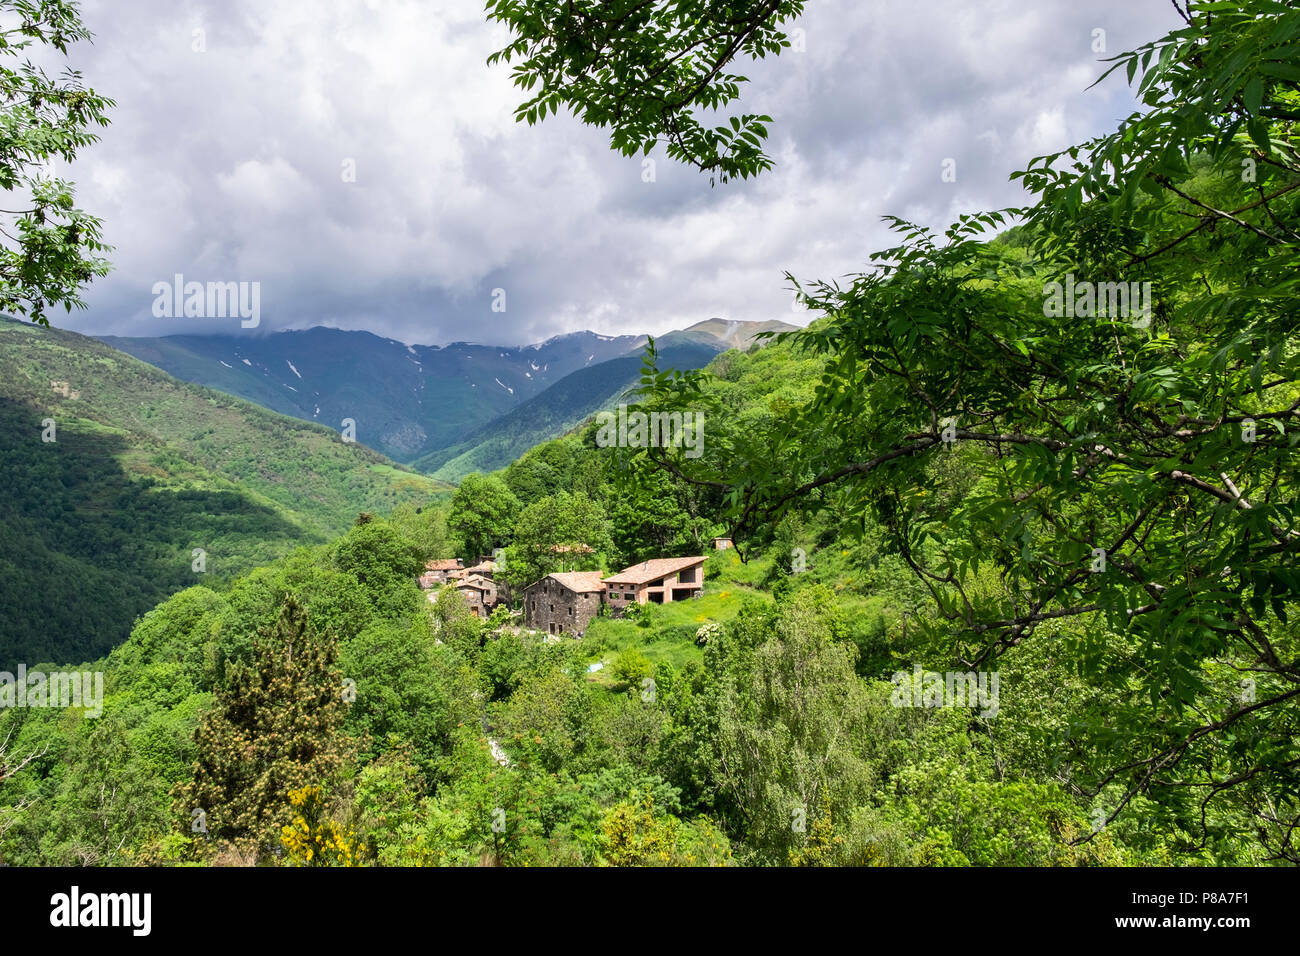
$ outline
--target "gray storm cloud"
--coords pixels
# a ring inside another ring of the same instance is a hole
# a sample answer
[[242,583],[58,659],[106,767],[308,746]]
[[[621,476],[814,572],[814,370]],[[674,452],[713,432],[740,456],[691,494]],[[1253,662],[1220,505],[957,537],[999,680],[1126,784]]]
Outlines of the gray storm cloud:
[[[1016,204],[1024,195],[1006,177],[1033,156],[1060,149],[1110,128],[1135,105],[1119,75],[1088,92],[1109,56],[1161,35],[1175,23],[1173,8],[1160,1],[1014,2],[811,0],[799,26],[805,50],[740,69],[752,78],[741,106],[773,115],[770,148],[778,168],[755,181],[719,186],[657,153],[654,182],[644,182],[642,162],[611,153],[605,134],[561,114],[536,127],[515,124],[508,68],[483,62],[504,36],[483,21],[481,0],[436,3],[395,0],[89,0],[83,14],[97,41],[73,56],[93,87],[118,101],[101,143],[85,152],[71,171],[81,205],[104,219],[115,272],[91,287],[88,311],[55,319],[65,327],[96,334],[151,335],[213,331],[247,334],[320,325],[365,329],[408,342],[522,343],[581,328],[607,333],[662,331],[710,317],[800,320],[781,274],[831,278],[860,270],[870,252],[891,242],[879,216],[890,212],[939,227],[961,212]],[[150,289],[180,273],[188,280],[261,283],[261,323],[251,330],[230,319],[155,318]],[[505,289],[506,311],[491,311],[493,289]],[[945,159],[956,162],[956,182],[940,181]],[[1097,30],[1105,31],[1106,54],[1094,52]]]

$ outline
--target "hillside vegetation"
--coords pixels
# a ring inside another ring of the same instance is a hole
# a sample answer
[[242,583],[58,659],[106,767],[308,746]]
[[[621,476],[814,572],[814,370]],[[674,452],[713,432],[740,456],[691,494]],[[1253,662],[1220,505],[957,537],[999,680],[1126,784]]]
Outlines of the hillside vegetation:
[[[639,354],[607,361],[575,372],[470,435],[462,443],[412,462],[412,468],[430,473],[437,479],[455,483],[470,472],[490,472],[506,466],[536,444],[561,435],[597,411],[612,406],[628,395],[639,382],[641,363]],[[667,345],[660,350],[664,366],[681,369],[695,369],[705,366],[717,353],[716,344],[711,343]]]
[[[1002,664],[995,714],[961,707],[898,707],[899,673],[951,669],[955,661],[926,632],[930,596],[874,521],[850,527],[813,501],[734,551],[704,552],[726,503],[675,479],[628,475],[615,449],[597,448],[591,421],[573,434],[537,447],[496,474],[466,482],[459,497],[385,520],[363,517],[341,539],[294,553],[242,577],[225,593],[200,585],[174,595],[139,621],[128,642],[108,656],[104,717],[68,720],[55,710],[0,714],[0,734],[15,730],[14,753],[48,752],[5,788],[0,856],[12,863],[392,865],[1075,865],[1262,864],[1271,853],[1256,834],[1249,792],[1227,792],[1202,824],[1197,800],[1178,789],[1156,789],[1100,829],[1092,783],[1132,742],[1107,731],[1107,717],[1142,705],[1137,686],[1123,679],[1100,684],[1077,669],[1067,649],[1091,640],[1118,664],[1129,645],[1123,635],[1062,626]],[[501,538],[505,568],[579,533],[599,546],[593,554],[551,556],[552,566],[612,568],[655,555],[708,553],[702,597],[594,620],[583,640],[556,639],[514,627],[503,610],[482,622],[449,590],[431,605],[413,581],[425,558],[479,551],[447,526]],[[821,382],[824,361],[780,343],[717,357],[705,389],[727,416],[715,440],[725,449],[730,431],[764,437]],[[934,508],[943,509],[967,487],[971,469],[957,457],[934,475]],[[85,799],[77,781],[92,767],[110,787],[108,805]],[[329,843],[292,836],[306,819],[327,820]],[[300,734],[306,748],[272,745],[270,733]],[[258,743],[251,754],[234,746],[245,735]],[[581,528],[568,525],[570,511],[587,515]]]
[[[326,541],[343,531],[360,510],[391,511],[403,502],[430,500],[441,487],[422,476],[397,469],[382,456],[358,444],[344,444],[337,433],[265,411],[227,395],[183,383],[97,341],[71,333],[0,320],[0,483],[0,578],[4,613],[0,615],[0,668],[17,662],[69,662],[96,657],[127,637],[132,621],[168,594],[202,580],[227,581],[303,544]],[[194,548],[205,552],[203,572],[194,571]],[[43,441],[47,419],[54,421],[53,441]]]

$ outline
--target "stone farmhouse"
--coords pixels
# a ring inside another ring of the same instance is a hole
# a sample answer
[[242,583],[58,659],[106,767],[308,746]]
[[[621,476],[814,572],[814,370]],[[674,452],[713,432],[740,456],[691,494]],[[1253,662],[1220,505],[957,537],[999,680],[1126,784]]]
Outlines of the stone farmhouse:
[[449,582],[454,579],[454,574],[463,570],[461,560],[457,558],[450,559],[435,559],[427,562],[423,573],[419,577],[418,582],[421,589],[428,590]]
[[499,603],[497,586],[491,579],[478,574],[463,576],[454,581],[455,588],[475,616],[481,618],[487,618]]
[[[552,635],[582,636],[603,605],[608,605],[611,613],[619,617],[631,604],[670,603],[696,597],[702,592],[705,555],[676,558],[654,558],[631,566],[605,578],[600,571],[562,571],[550,574],[525,588],[521,593],[525,627]],[[484,555],[477,564],[465,568],[460,559],[437,559],[428,562],[418,582],[434,598],[438,587],[451,584],[478,618],[487,618],[498,605],[512,602],[504,582],[496,580],[500,565]],[[585,546],[572,549],[556,549],[581,551]]]
[[429,596],[430,601],[436,600],[438,587],[451,584],[465,601],[472,613],[481,618],[487,618],[497,606],[508,598],[505,588],[493,579],[498,566],[488,558],[468,568],[463,567],[461,559],[436,559],[428,562],[418,580],[421,589],[431,592]]
[[554,572],[522,590],[525,626],[550,634],[582,637],[591,621],[599,612],[604,591],[601,572],[597,571]]
[[704,556],[676,558],[657,558],[631,566],[616,574],[604,579],[605,597],[614,613],[621,613],[629,604],[669,603],[699,596],[702,590]]
[[621,615],[630,604],[669,603],[697,596],[702,592],[704,556],[679,558],[656,558],[627,568],[617,574],[604,578],[596,571],[553,573],[522,590],[525,627],[551,634],[581,637],[603,604],[607,604],[614,615]]
[[493,580],[499,565],[490,557],[485,557],[480,559],[479,563],[464,569],[460,576],[465,577],[476,574]]

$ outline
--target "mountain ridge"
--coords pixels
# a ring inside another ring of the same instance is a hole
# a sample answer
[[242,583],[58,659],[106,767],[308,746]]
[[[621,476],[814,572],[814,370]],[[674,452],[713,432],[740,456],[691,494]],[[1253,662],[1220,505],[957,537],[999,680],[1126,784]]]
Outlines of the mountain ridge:
[[[561,333],[541,342],[517,346],[492,346],[460,341],[437,345],[411,345],[366,331],[317,326],[303,330],[286,330],[257,335],[176,335],[157,337],[101,336],[99,340],[182,379],[251,401],[282,414],[340,429],[351,418],[359,441],[400,462],[409,464],[433,458],[452,448],[462,448],[474,436],[569,375],[608,361],[638,355],[650,336],[642,334],[607,335],[586,330]],[[678,341],[719,351],[749,343],[758,331],[794,328],[778,321],[750,322],[712,318],[656,338],[665,346]],[[535,436],[532,443],[553,436],[547,433]]]

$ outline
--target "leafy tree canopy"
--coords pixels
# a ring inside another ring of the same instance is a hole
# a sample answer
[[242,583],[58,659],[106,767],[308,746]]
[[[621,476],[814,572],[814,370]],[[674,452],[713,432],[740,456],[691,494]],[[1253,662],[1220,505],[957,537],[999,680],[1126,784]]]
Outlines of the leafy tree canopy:
[[47,326],[46,309],[51,306],[84,307],[80,291],[93,277],[106,275],[110,266],[101,254],[110,250],[101,240],[101,220],[75,207],[73,183],[45,172],[52,161],[72,162],[80,150],[98,139],[92,128],[108,126],[107,110],[116,104],[83,84],[80,72],[66,68],[55,80],[28,58],[14,66],[11,61],[42,44],[65,56],[74,43],[92,39],[81,21],[77,0],[4,0],[0,6],[7,28],[0,31],[0,111],[4,132],[0,139],[0,187],[10,199],[0,213],[0,311],[27,316],[33,321]]

